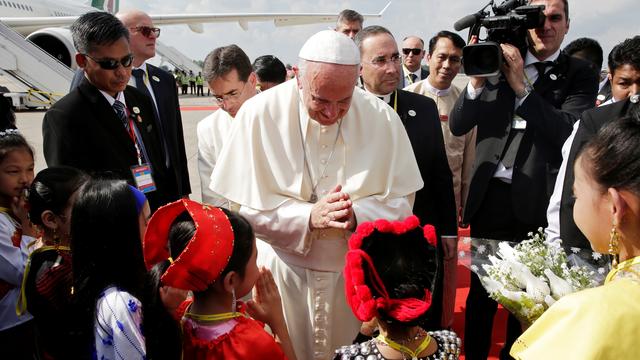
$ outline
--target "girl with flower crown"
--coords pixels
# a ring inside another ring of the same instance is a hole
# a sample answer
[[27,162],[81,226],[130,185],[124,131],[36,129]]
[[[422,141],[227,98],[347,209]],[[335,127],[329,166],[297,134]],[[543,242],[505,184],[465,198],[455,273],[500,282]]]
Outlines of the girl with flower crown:
[[366,323],[376,318],[380,334],[373,339],[349,346],[344,346],[336,351],[336,359],[342,360],[359,359],[458,359],[460,351],[460,339],[452,331],[427,331],[418,325],[424,319],[431,305],[431,296],[437,270],[436,235],[434,227],[430,225],[420,228],[417,216],[412,216],[403,221],[390,222],[386,220],[377,220],[360,224],[350,238],[344,273],[347,300],[357,318]]
[[576,199],[573,215],[576,224],[589,241],[594,251],[601,253],[609,253],[613,258],[612,270],[606,278],[604,285],[565,296],[553,305],[518,338],[511,349],[511,355],[517,359],[579,359],[583,360],[638,359],[637,336],[640,332],[640,252],[640,113],[637,105],[632,116],[612,121],[597,134],[582,150],[575,163],[574,195]]
[[33,151],[24,138],[16,129],[8,129],[0,131],[0,359],[31,359],[34,346],[32,316],[27,313],[17,315],[16,306],[30,244],[34,242],[36,233],[28,220],[26,202],[24,194],[34,177],[34,162]]
[[[159,208],[151,219],[144,241],[145,260],[148,266],[167,267],[159,279],[164,286],[193,292],[193,298],[184,302],[177,310],[181,331],[174,329],[179,325],[168,316],[164,317],[167,321],[163,324],[152,318],[145,319],[145,328],[149,328],[149,359],[239,359],[296,359],[284,319],[280,297],[271,273],[267,270],[258,268],[256,264],[257,250],[253,231],[249,223],[241,216],[228,210],[184,199]],[[243,307],[236,299],[244,296],[254,288],[254,298]],[[264,331],[264,322],[272,329],[273,336]],[[181,351],[171,344],[181,343]],[[163,308],[167,304],[157,301]],[[253,318],[245,316],[244,310]]]

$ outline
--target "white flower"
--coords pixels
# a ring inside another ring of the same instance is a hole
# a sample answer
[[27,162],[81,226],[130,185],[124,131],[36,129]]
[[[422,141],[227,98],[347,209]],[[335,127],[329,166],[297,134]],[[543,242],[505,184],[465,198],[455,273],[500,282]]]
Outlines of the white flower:
[[559,277],[549,269],[545,269],[544,273],[549,280],[551,291],[555,298],[558,299],[575,291],[574,290],[570,283],[563,279]]
[[464,258],[466,255],[467,254],[463,251],[459,251],[459,258]]
[[581,249],[577,247],[572,247],[570,248],[573,253],[576,254],[574,253],[579,253]]
[[501,242],[497,245],[499,249],[497,253],[502,259],[511,261],[515,262],[519,261],[517,259],[515,250],[506,242]]
[[598,260],[602,258],[602,254],[601,254],[597,252],[593,252],[592,254],[592,258],[597,261]]
[[471,265],[470,268],[473,272],[477,273],[478,271],[479,270],[477,265]]
[[486,250],[486,246],[485,245],[482,245],[478,246],[477,250],[479,254],[484,254]]
[[464,237],[463,239],[463,243],[466,244],[472,243],[471,242],[471,238],[469,237]]
[[599,269],[597,270],[599,274],[603,274],[605,273],[605,269],[603,267],[599,267],[601,268],[597,268]]
[[495,280],[488,277],[483,277],[482,279],[487,293],[491,294],[496,293],[500,293],[502,289],[503,290],[504,286],[502,284]]

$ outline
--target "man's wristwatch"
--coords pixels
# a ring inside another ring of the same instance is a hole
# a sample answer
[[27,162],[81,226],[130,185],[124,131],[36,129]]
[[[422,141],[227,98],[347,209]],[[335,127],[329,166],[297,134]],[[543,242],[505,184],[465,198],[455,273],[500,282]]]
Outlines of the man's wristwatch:
[[524,88],[522,92],[516,94],[516,98],[519,99],[523,99],[533,91],[533,87],[531,85],[527,84]]

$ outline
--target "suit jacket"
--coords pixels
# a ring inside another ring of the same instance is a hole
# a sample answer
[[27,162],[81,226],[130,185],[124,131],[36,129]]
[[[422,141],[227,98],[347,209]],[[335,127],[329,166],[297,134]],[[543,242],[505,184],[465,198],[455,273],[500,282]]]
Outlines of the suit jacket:
[[571,147],[567,161],[567,167],[563,184],[562,194],[560,206],[560,236],[563,241],[563,245],[572,247],[589,248],[590,244],[586,238],[578,228],[573,219],[573,207],[575,202],[572,189],[574,181],[574,164],[577,156],[584,145],[597,134],[600,129],[607,124],[612,121],[628,114],[629,110],[633,108],[631,101],[627,100],[596,108],[586,111],[582,114],[579,126],[573,141]]
[[[118,177],[126,180],[133,185],[131,167],[138,164],[137,154],[133,141],[113,109],[98,89],[88,81],[82,81],[78,87],[52,106],[45,115],[42,126],[44,155],[48,166],[67,165],[92,173],[111,172]],[[155,127],[151,100],[134,88],[129,86],[124,91],[125,101],[131,115],[135,106],[139,109],[140,116],[134,123],[141,135],[152,169],[157,190],[147,194],[152,210],[179,197],[175,182],[172,177],[167,175],[158,133]]]
[[[397,89],[403,89],[408,86],[412,84],[408,82],[406,75],[407,77],[407,72],[406,74],[404,70],[404,65],[400,74],[400,80],[398,84]],[[414,82],[417,82],[423,80],[427,78],[429,74],[429,68],[425,66],[421,66],[420,76],[421,77]]]
[[[431,99],[425,96],[402,90],[397,90],[398,101],[396,110],[404,125],[413,149],[424,184],[423,188],[416,193],[414,212],[420,219],[422,224],[429,223],[435,226],[439,235],[457,236],[457,215],[452,176],[446,155],[438,111],[435,102]],[[394,100],[392,95],[391,106],[393,107]]]
[[[191,193],[182,123],[179,101],[174,77],[166,71],[147,63],[146,65],[149,76],[149,80],[155,96],[159,116],[162,123],[166,143],[168,147],[171,165],[168,172],[175,177],[175,181],[180,195],[185,196]],[[155,81],[156,77],[159,81]]]
[[[562,145],[571,132],[573,124],[582,112],[594,106],[598,85],[598,77],[585,61],[561,54],[551,68],[535,82],[534,89],[517,109],[515,113],[527,121],[527,126],[516,154],[511,185],[513,211],[517,219],[526,224],[536,226],[546,226],[546,209],[554,186],[555,178],[562,160],[561,153]],[[476,159],[465,210],[464,221],[468,224],[482,203],[490,181],[494,176],[507,142],[514,114],[515,94],[504,77],[500,75],[487,79],[484,90],[476,99],[472,100],[465,95],[460,96],[450,115],[449,125],[453,134],[459,136],[469,132],[477,125]]]

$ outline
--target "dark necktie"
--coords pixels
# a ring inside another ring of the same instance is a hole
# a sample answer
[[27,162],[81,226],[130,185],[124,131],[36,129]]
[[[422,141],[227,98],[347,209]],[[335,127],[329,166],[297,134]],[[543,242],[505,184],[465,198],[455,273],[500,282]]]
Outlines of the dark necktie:
[[[125,106],[122,102],[116,100],[112,106],[121,122],[122,122],[127,132],[127,134],[136,133],[135,129],[131,129],[130,122],[128,118]],[[143,163],[146,162],[145,150],[141,140],[136,134],[134,142],[135,141],[140,151],[140,155]]]
[[550,61],[542,61],[540,62],[533,63],[533,64],[536,69],[538,73],[538,80],[542,79],[545,74],[546,69],[554,64]]
[[411,80],[411,83],[414,83],[416,81],[417,77],[417,75],[413,73],[410,73],[409,76]]
[[132,72],[133,77],[134,75],[136,88],[146,95],[150,99],[152,103],[152,107],[154,116],[155,124],[159,130],[159,134],[162,140],[160,144],[162,148],[165,159],[165,165],[169,168],[170,161],[166,139],[164,130],[152,96],[149,90],[144,81],[145,75],[145,71],[141,69],[133,69]]

